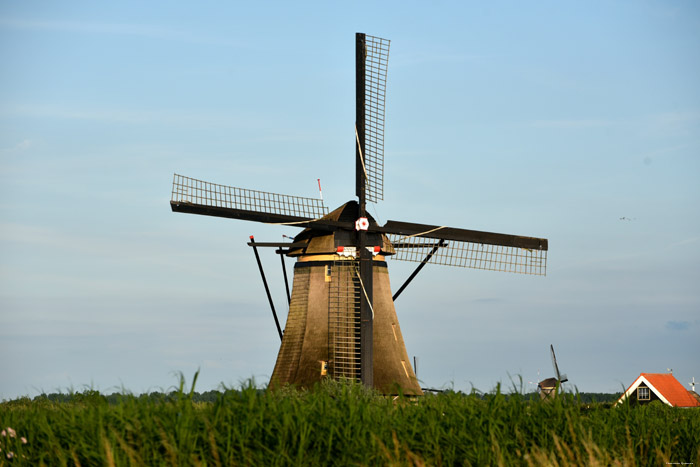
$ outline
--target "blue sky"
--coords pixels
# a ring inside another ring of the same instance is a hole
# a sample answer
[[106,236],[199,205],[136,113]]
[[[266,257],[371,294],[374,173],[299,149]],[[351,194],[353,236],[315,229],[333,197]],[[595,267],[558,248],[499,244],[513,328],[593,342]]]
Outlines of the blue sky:
[[[545,278],[435,266],[426,268],[395,303],[409,354],[418,356],[418,375],[424,386],[488,390],[521,374],[525,384],[552,375],[548,347],[554,343],[561,368],[581,392],[616,392],[643,372],[673,372],[683,384],[700,375],[700,50],[700,7],[694,2],[595,2],[525,4],[518,2],[389,2],[374,4],[186,2],[0,2],[0,352],[0,399],[91,386],[104,391],[127,389],[136,393],[170,388],[180,370],[189,378],[200,367],[199,391],[250,379],[267,382],[280,344],[247,238],[277,242],[298,229],[171,213],[168,204],[173,172],[222,184],[316,198],[318,177],[331,209],[354,197],[354,33],[359,31],[391,39],[386,107],[385,200],[369,209],[374,217],[549,238],[548,274]],[[268,251],[262,256],[283,318],[286,314],[279,260]],[[413,271],[413,263],[389,262],[394,289]]]

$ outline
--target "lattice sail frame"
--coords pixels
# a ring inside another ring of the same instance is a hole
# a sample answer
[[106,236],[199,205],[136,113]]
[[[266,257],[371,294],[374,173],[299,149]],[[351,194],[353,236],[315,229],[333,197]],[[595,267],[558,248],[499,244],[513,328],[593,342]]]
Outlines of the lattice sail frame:
[[385,99],[389,51],[390,41],[382,38],[365,35],[366,52],[365,59],[365,147],[362,148],[364,157],[364,166],[367,176],[365,187],[366,201],[377,202],[383,199],[383,180],[384,164],[383,159],[384,141]]
[[[447,240],[433,254],[428,263],[477,269],[535,275],[546,275],[546,268],[547,250],[536,250],[510,246],[476,243],[461,241]],[[396,234],[388,234],[389,239],[395,249],[396,254],[389,257],[396,260],[423,262],[428,254],[432,251],[441,239],[419,236],[408,237]]]
[[245,189],[215,184],[176,174],[174,175],[171,201],[206,206],[276,214],[317,219],[327,214],[328,210],[320,199],[300,197]]

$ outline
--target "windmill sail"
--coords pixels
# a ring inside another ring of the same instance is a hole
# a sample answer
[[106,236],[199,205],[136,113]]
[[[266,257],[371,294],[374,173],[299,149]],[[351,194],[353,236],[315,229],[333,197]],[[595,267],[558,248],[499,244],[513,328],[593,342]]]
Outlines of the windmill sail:
[[407,261],[424,262],[427,256],[431,254],[430,263],[434,264],[535,275],[546,275],[546,265],[548,241],[544,239],[445,227],[392,221],[388,221],[381,229],[386,233],[396,252],[392,259]]
[[320,199],[292,196],[246,189],[215,184],[175,174],[173,182],[171,205],[173,211],[270,223],[298,223],[303,227],[306,221],[312,221],[320,218],[327,214],[328,210]]
[[[364,184],[364,195],[367,201],[376,202],[383,200],[384,144],[384,130],[386,85],[390,40],[363,34],[358,34],[358,49],[357,66],[359,95],[357,97],[357,123],[356,134],[359,153],[357,168],[358,190],[362,190]],[[360,183],[360,177],[364,177],[365,183]],[[358,191],[357,195],[362,196]]]
[[568,377],[564,374],[561,374],[559,370],[555,354],[553,347],[553,344],[551,344],[550,347],[553,367],[555,371],[556,377],[560,384],[568,381]]

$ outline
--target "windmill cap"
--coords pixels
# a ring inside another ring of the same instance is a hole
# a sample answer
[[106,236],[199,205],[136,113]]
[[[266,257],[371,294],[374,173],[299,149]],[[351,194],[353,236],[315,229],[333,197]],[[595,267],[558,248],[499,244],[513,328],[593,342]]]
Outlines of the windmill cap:
[[[324,219],[348,224],[354,228],[330,230],[307,227],[294,238],[296,243],[305,242],[308,246],[304,248],[293,249],[288,256],[300,256],[304,254],[333,254],[337,252],[338,247],[356,245],[354,225],[359,216],[359,204],[353,200],[342,205],[326,215]],[[379,248],[378,254],[391,255],[395,253],[391,244],[385,234],[377,232],[366,233],[366,246],[370,247],[375,252],[374,246]],[[376,221],[367,212],[366,217],[370,226],[376,225]]]

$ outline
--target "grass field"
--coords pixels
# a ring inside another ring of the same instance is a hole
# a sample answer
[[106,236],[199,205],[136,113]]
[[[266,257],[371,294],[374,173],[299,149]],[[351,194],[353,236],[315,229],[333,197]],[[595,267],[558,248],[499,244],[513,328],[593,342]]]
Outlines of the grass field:
[[513,393],[468,394],[449,392],[414,399],[382,397],[356,384],[327,383],[313,391],[281,390],[269,393],[251,385],[218,393],[213,402],[194,402],[193,389],[187,392],[182,379],[179,390],[163,397],[140,397],[124,394],[110,400],[93,390],[72,394],[69,401],[57,402],[38,397],[33,400],[26,398],[0,403],[0,465],[302,465],[665,465],[669,463],[700,463],[700,410],[677,409],[655,404],[642,407],[624,405],[612,409],[609,403],[583,403],[571,394],[546,403]]

